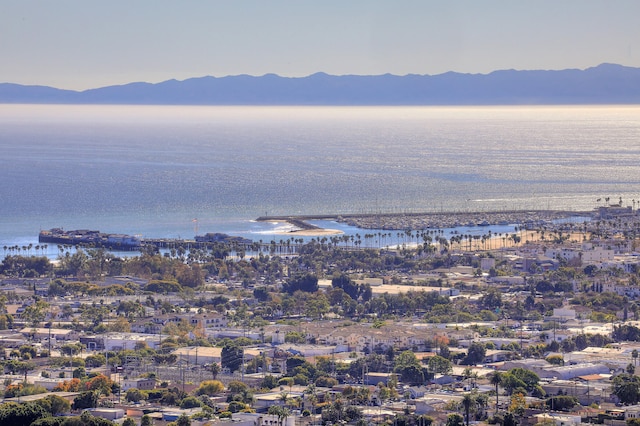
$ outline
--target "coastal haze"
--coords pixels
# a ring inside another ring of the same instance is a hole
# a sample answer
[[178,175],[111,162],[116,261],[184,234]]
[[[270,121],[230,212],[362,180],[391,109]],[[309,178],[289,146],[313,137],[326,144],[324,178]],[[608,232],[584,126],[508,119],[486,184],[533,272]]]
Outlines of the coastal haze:
[[225,232],[269,241],[277,225],[252,222],[257,216],[269,215],[397,212],[484,211],[520,209],[553,209],[590,210],[604,203],[605,198],[628,205],[639,199],[640,153],[640,106],[617,106],[403,107],[294,107],[1,105],[0,116],[3,181],[0,190],[0,246],[37,242],[37,231],[54,227],[96,229],[106,232],[136,234],[148,237],[193,237],[196,232]]
[[523,71],[502,70],[484,74],[467,74],[452,72],[435,75],[331,75],[319,73],[299,78],[289,78],[271,74],[260,76],[241,75],[216,78],[211,76],[187,79],[183,81],[171,80],[156,84],[140,82],[80,91],[64,90],[48,87],[0,83],[0,103],[118,104],[161,105],[428,105],[549,105],[572,104],[640,104],[640,69],[614,64],[601,64],[584,70],[570,69],[556,71],[540,70]]

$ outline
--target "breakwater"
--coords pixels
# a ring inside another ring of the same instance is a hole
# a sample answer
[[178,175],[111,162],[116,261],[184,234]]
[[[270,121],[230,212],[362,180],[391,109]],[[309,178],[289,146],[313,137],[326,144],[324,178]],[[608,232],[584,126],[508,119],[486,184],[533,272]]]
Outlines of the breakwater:
[[331,220],[346,224],[363,229],[400,230],[441,229],[463,226],[484,226],[512,224],[529,228],[539,226],[552,221],[574,217],[589,217],[593,215],[594,211],[525,210],[527,211],[511,210],[507,211],[467,212],[443,212],[383,213],[308,215],[268,216],[261,216],[255,220],[260,221],[285,222],[304,230],[318,228],[307,221],[322,220]]

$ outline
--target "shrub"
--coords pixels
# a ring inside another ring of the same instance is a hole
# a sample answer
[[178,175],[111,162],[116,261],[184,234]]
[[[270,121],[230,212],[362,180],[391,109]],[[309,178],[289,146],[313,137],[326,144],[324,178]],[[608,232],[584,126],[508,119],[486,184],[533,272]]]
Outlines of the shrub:
[[201,407],[201,403],[196,397],[192,396],[188,396],[188,397],[182,399],[180,403],[180,408],[183,409],[187,409],[192,408]]
[[207,395],[211,396],[221,392],[224,390],[224,386],[221,381],[215,380],[208,380],[202,382],[196,392],[197,395]]

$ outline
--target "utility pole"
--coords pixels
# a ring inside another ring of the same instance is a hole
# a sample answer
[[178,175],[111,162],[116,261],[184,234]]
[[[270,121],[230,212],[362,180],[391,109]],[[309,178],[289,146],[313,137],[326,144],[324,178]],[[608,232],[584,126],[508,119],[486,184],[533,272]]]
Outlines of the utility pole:
[[241,370],[241,382],[244,383],[244,373],[245,367],[244,369],[245,361],[245,353],[244,348],[241,348],[242,352],[242,364],[240,368]]

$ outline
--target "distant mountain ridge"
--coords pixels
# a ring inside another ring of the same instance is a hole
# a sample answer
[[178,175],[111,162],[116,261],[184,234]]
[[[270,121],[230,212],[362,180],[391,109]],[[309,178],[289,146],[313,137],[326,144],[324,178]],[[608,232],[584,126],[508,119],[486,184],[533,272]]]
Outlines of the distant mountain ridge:
[[569,69],[556,71],[538,70],[530,71],[502,70],[484,74],[467,74],[452,72],[435,75],[384,75],[366,76],[350,75],[336,76],[318,73],[305,77],[291,78],[268,74],[256,77],[247,75],[191,78],[183,81],[170,80],[154,84],[141,82],[79,91],[65,90],[42,86],[29,86],[0,82],[0,103],[118,104],[185,105],[491,105],[628,104],[640,104],[640,69],[613,64],[602,64],[585,70]]

